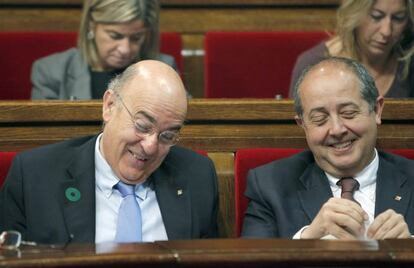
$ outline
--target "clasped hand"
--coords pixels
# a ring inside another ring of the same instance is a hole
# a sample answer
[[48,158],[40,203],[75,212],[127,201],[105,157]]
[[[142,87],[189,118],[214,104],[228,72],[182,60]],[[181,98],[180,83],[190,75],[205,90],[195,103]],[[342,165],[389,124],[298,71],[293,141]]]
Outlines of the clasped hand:
[[360,205],[350,200],[338,198],[330,198],[322,207],[313,221],[301,234],[301,239],[318,239],[328,235],[331,235],[339,239],[346,239],[350,240],[364,238],[379,240],[393,238],[411,238],[407,223],[402,215],[397,213],[393,210],[389,209],[377,216],[366,231],[365,222],[369,219],[367,213],[362,209]]

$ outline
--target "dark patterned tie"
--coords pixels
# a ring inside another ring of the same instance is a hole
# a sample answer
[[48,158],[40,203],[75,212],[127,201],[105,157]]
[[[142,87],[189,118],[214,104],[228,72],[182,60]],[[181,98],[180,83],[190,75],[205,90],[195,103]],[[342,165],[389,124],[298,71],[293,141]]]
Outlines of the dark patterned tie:
[[344,177],[337,182],[337,185],[341,187],[342,188],[341,197],[342,198],[350,200],[355,202],[359,204],[354,198],[353,195],[355,191],[359,189],[359,185],[358,181],[351,177]]

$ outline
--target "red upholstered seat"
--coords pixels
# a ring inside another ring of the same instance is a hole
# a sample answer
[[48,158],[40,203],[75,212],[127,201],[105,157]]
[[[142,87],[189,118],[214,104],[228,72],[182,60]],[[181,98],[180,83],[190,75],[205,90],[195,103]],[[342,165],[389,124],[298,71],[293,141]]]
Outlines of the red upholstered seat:
[[386,151],[395,154],[405,157],[409,159],[413,159],[414,161],[414,149],[387,149],[389,150],[384,150]]
[[[53,53],[62,51],[76,46],[77,36],[77,32],[0,32],[0,50],[2,54],[0,58],[0,73],[2,78],[2,83],[0,83],[0,99],[4,100],[7,99],[30,99],[31,91],[30,73],[32,64],[35,60]],[[184,68],[181,53],[182,44],[181,37],[178,33],[167,32],[169,33],[161,33],[161,44],[160,51],[167,54],[174,56],[180,71]]]
[[303,150],[302,149],[284,148],[253,148],[251,149],[241,149],[236,151],[235,158],[235,197],[236,231],[237,236],[241,235],[240,234],[242,225],[245,211],[248,203],[248,199],[244,195],[245,190],[246,186],[247,172],[251,169],[270,162],[279,159],[288,157]]
[[193,150],[196,152],[201,155],[205,156],[209,156],[208,155],[207,151],[198,149],[197,150]]
[[0,72],[3,79],[0,85],[0,99],[30,99],[31,91],[31,86],[30,77],[32,64],[35,60],[44,56],[76,46],[77,33],[73,32],[0,32],[0,50],[3,54],[0,58]]
[[0,152],[0,187],[2,186],[5,179],[8,173],[9,168],[13,159],[16,154],[16,152]]
[[182,39],[180,34],[179,33],[171,32],[163,32],[161,34],[160,47],[160,51],[163,53],[168,54],[174,57],[179,71],[182,74],[184,66],[183,65],[183,60],[181,52],[182,48]]
[[297,57],[300,53],[313,46],[328,36],[326,32],[207,32],[205,39],[205,96],[208,98],[274,98],[279,94],[286,98],[288,97],[289,87],[292,71]]

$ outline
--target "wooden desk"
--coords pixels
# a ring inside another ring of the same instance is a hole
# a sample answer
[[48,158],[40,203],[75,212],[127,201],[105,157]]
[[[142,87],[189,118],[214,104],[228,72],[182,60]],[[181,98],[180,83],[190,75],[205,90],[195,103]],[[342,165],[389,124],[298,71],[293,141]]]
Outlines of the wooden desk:
[[[258,100],[236,99],[228,100],[206,99],[194,99],[190,101],[186,124],[181,133],[180,145],[191,148],[206,150],[215,164],[219,178],[220,206],[220,231],[222,237],[235,237],[234,218],[234,153],[237,149],[244,148],[261,147],[302,148],[307,147],[303,131],[294,121],[294,112],[292,100]],[[2,101],[0,105],[0,151],[19,151],[75,137],[95,134],[101,130],[101,101],[77,101],[73,102],[51,101]],[[414,100],[398,100],[386,99],[382,123],[379,129],[378,138],[378,147],[383,149],[392,148],[414,148]]]
[[231,239],[217,239],[219,240],[168,241],[151,243],[131,244],[69,245],[65,248],[51,248],[47,246],[30,247],[26,246],[17,251],[0,250],[0,267],[139,267],[276,267],[313,267],[317,266],[332,267],[340,265],[350,267],[354,266],[385,267],[414,267],[414,240],[360,241],[297,240],[281,240],[277,239],[255,240]]

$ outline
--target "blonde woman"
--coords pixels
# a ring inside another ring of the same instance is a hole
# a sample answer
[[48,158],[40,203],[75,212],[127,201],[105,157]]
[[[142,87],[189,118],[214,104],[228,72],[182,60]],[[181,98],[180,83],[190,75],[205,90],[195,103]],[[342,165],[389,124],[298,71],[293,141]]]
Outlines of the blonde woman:
[[404,98],[414,97],[414,73],[413,52],[414,32],[413,28],[414,18],[414,11],[413,0],[344,0],[338,10],[336,35],[305,52],[299,56],[293,71],[290,89],[290,96],[292,97],[294,86],[303,69],[307,66],[329,56],[345,57],[358,60],[365,66],[373,77],[380,94],[385,97]]
[[176,69],[176,64],[172,56],[159,53],[159,4],[157,0],[85,0],[78,38],[78,47],[37,60],[32,66],[32,99],[100,99],[107,88],[108,82],[115,76],[120,73],[131,64],[144,59],[156,59],[164,62]]

